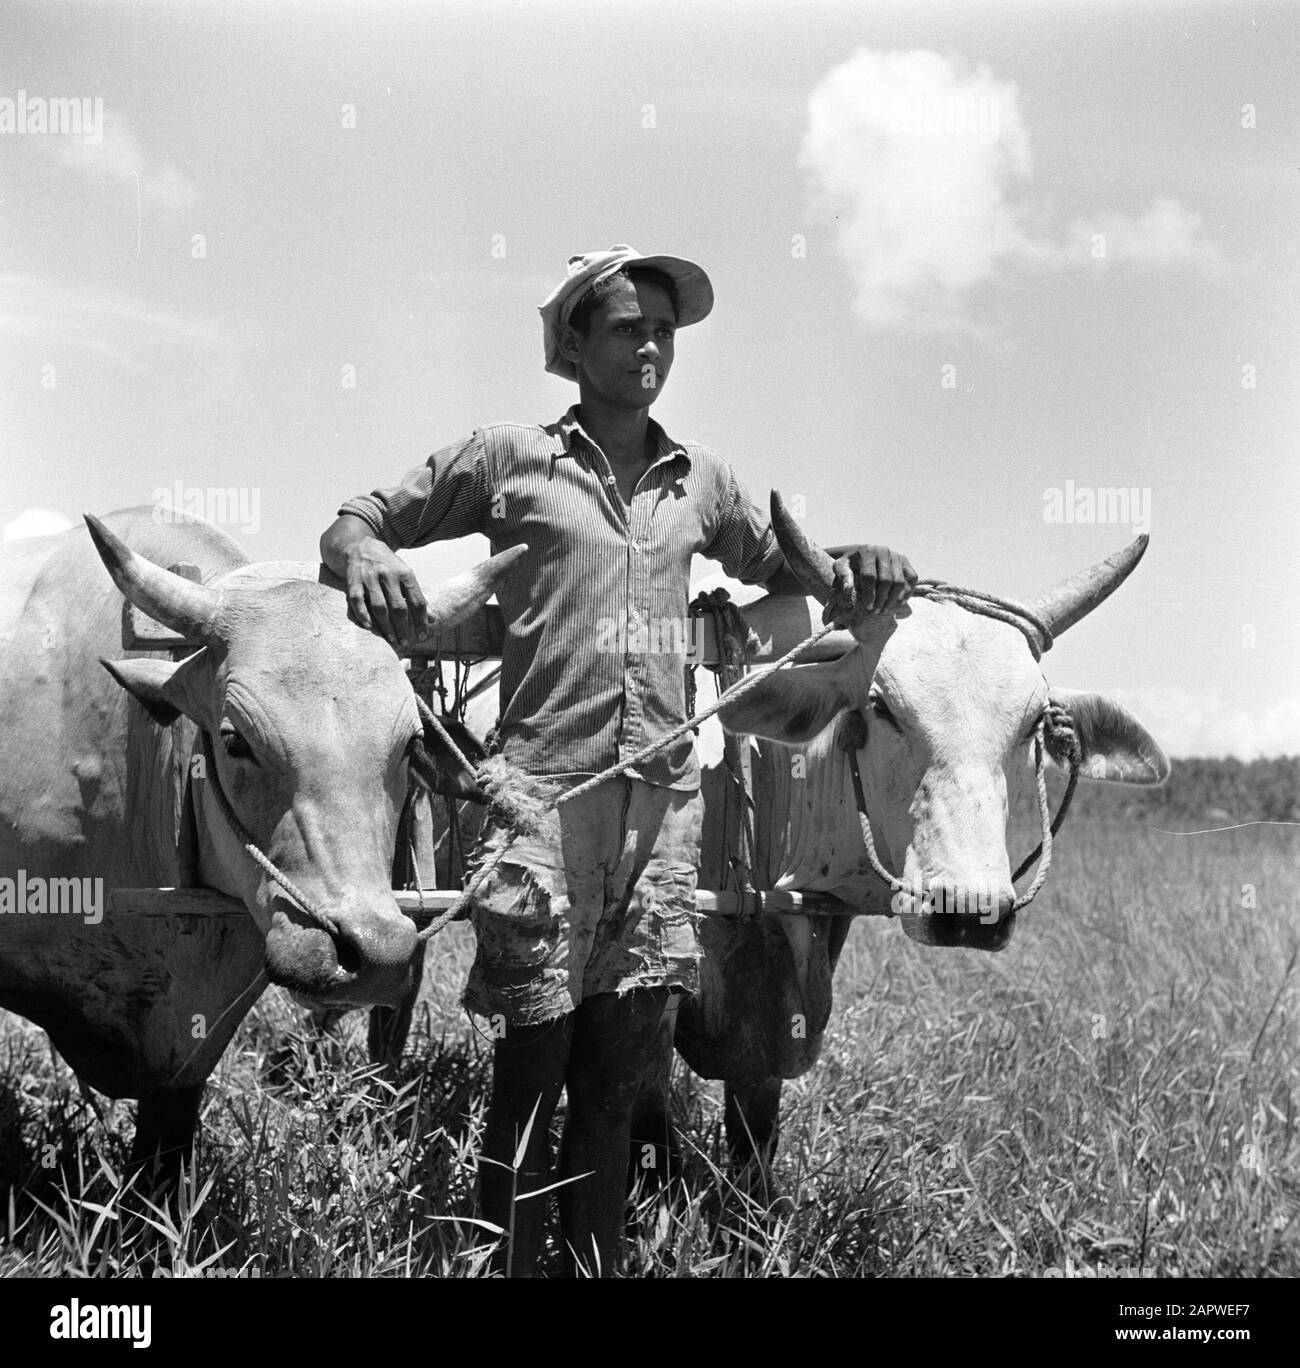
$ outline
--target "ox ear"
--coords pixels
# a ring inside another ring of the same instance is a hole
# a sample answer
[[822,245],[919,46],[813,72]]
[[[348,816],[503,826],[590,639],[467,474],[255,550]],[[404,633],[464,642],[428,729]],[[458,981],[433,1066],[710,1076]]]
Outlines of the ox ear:
[[147,658],[112,661],[101,657],[101,663],[118,684],[137,699],[151,718],[162,726],[170,725],[182,714],[201,725],[206,725],[197,699],[208,695],[195,689],[195,678],[206,662],[206,651],[199,652],[179,663]]
[[[1096,693],[1053,689],[1050,696],[1052,702],[1068,709],[1082,750],[1081,779],[1144,786],[1155,786],[1165,782],[1170,772],[1170,763],[1161,747],[1131,713],[1114,701]],[[1057,765],[1064,765],[1065,757],[1048,747]]]
[[418,781],[433,792],[441,795],[487,804],[488,798],[477,782],[474,771],[488,758],[486,749],[476,736],[462,723],[453,718],[441,718],[441,724],[473,769],[468,769],[460,763],[437,729],[426,724],[422,737],[413,741],[409,753],[411,771]]
[[726,731],[753,735],[786,744],[797,744],[818,735],[851,702],[840,681],[839,662],[823,663],[787,668],[771,672],[736,701],[720,710],[719,718]]

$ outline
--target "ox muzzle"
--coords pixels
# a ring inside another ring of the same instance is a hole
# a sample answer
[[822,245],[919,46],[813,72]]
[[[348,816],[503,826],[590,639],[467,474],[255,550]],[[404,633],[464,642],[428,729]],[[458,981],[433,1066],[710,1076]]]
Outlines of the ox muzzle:
[[266,938],[265,965],[271,982],[303,995],[324,1006],[398,1005],[409,987],[413,957],[417,945],[415,925],[390,902],[388,908],[346,908],[332,913],[329,930],[308,920],[292,902],[278,893],[273,900],[271,925]]
[[1004,949],[1010,942],[1015,926],[1014,896],[1008,893],[970,887],[943,880],[929,880],[910,889],[905,886],[898,889],[891,900],[891,909],[899,918],[905,934],[919,944],[944,948],[964,948],[994,952]]

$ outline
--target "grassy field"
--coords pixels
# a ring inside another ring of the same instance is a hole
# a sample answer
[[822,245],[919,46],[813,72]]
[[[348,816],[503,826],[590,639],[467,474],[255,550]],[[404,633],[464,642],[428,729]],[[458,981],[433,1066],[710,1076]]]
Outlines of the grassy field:
[[[795,1204],[792,1214],[767,1214],[732,1190],[721,1155],[721,1088],[677,1070],[676,1101],[687,1163],[680,1200],[670,1208],[649,1197],[635,1215],[625,1272],[633,1276],[1201,1275],[1243,1277],[1300,1275],[1300,1143],[1297,1139],[1297,1062],[1300,1058],[1300,828],[1261,827],[1190,837],[1084,817],[1066,827],[1048,885],[1001,956],[920,948],[885,921],[855,926],[836,977],[836,1006],[819,1068],[787,1087],[778,1177]],[[120,1183],[133,1105],[118,1102],[101,1120],[37,1031],[9,1015],[0,1019],[0,1275],[188,1273],[254,1276],[481,1275],[489,1233],[472,1222],[474,1165],[491,1053],[456,1005],[472,945],[460,925],[438,939],[401,1076],[389,1083],[366,1067],[364,1015],[355,1014],[323,1042],[302,1031],[303,1017],[277,989],[262,998],[208,1087],[201,1158],[172,1208],[152,1208]]]

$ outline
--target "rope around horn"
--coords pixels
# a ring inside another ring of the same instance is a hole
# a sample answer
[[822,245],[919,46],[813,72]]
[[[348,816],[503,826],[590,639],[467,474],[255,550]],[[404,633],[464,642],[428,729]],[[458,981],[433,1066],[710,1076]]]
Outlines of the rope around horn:
[[1004,622],[1014,627],[1024,635],[1035,661],[1051,648],[1054,640],[1052,631],[1044,620],[1019,602],[982,591],[965,589],[937,579],[923,579],[912,589],[912,596],[931,599],[937,602],[950,602],[973,613]]

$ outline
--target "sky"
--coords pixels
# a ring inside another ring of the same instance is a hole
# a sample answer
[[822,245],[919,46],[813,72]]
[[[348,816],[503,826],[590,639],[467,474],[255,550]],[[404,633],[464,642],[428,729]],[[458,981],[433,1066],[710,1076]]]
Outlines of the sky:
[[[700,261],[717,292],[714,314],[678,335],[675,368],[652,412],[673,436],[706,442],[730,461],[760,504],[778,487],[822,543],[882,542],[905,552],[921,574],[1023,598],[1150,532],[1147,557],[1121,592],[1061,640],[1043,664],[1051,682],[1119,697],[1175,755],[1300,755],[1300,5],[672,3],[264,4],[8,3],[0,19],[0,517],[7,538],[66,526],[82,512],[169,501],[204,507],[258,559],[316,560],[318,537],[345,498],[396,480],[435,450],[492,421],[550,422],[577,400],[576,386],[544,373],[537,305],[561,278],[568,255],[623,242]],[[486,553],[478,538],[409,553],[429,583]]]

